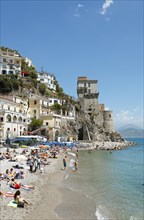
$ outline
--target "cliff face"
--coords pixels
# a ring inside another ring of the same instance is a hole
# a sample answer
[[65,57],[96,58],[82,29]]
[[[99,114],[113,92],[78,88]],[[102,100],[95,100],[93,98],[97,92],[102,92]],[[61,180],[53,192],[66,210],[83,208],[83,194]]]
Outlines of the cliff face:
[[97,124],[96,120],[92,120],[94,119],[92,117],[85,113],[81,113],[81,114],[76,115],[76,119],[73,121],[68,121],[66,126],[63,127],[63,133],[68,134],[74,136],[78,135],[78,140],[82,140],[97,141],[104,141],[121,142],[125,140],[121,137],[120,133],[113,131],[105,131],[103,124]]

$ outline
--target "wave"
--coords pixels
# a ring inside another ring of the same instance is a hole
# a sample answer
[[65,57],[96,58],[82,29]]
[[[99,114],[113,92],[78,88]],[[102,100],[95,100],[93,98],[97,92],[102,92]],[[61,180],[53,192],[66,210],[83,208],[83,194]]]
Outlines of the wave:
[[75,157],[77,155],[75,153],[69,152],[67,153],[70,155],[71,155]]
[[101,205],[96,208],[95,216],[96,216],[98,220],[109,220],[109,218],[104,215],[106,214],[104,214],[102,206]]
[[130,220],[138,220],[136,217],[132,216],[130,216]]

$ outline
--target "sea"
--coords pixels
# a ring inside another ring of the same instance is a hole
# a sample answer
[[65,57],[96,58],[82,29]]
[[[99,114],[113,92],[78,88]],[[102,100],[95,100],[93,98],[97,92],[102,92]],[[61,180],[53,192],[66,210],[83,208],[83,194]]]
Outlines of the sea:
[[[83,199],[84,197],[93,202],[95,209],[91,210],[96,219],[101,220],[140,220],[144,219],[144,139],[136,138],[127,139],[126,140],[135,142],[137,145],[130,146],[123,150],[112,151],[96,150],[90,153],[87,151],[79,151],[78,167],[78,171],[77,173],[70,171],[71,169],[69,167],[69,171],[65,177],[65,182],[64,180],[65,187],[73,192],[81,196],[78,201],[79,205],[79,211],[81,208],[81,204],[83,204]],[[92,202],[87,202],[87,208],[82,211],[86,212],[90,207]],[[75,159],[75,153],[70,154],[70,160]]]

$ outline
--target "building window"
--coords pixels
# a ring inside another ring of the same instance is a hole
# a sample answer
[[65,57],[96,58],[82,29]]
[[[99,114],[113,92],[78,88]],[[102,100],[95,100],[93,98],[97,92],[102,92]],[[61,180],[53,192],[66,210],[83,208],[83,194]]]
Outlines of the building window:
[[19,121],[21,124],[22,120],[22,117],[19,117]]
[[88,83],[88,87],[90,87],[90,83]]
[[26,122],[26,119],[24,119],[23,122]]
[[6,70],[2,70],[2,74],[7,74],[7,71]]
[[6,58],[3,58],[3,62],[7,62]]
[[48,122],[46,122],[46,126],[48,126]]
[[109,114],[109,118],[111,118],[111,114]]
[[10,64],[13,64],[13,60],[10,60]]
[[34,102],[35,106],[37,103],[37,101],[35,99]]
[[7,128],[7,131],[10,131],[10,128]]
[[9,71],[9,74],[13,74],[13,71]]
[[6,119],[7,117],[7,122],[11,122],[11,117],[12,116],[8,115],[7,115]]
[[89,95],[91,92],[90,88],[88,91]]
[[0,121],[3,122],[3,117],[2,118],[1,116]]
[[84,87],[86,87],[86,83],[84,83]]
[[36,110],[34,110],[34,114],[36,114]]
[[16,128],[14,128],[14,131],[16,131]]

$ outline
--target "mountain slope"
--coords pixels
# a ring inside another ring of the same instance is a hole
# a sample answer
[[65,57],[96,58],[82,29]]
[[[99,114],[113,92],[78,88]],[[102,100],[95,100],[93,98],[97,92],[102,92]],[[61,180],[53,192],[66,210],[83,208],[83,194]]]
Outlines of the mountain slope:
[[123,136],[121,137],[128,138],[144,138],[144,130],[143,129],[131,128],[128,128],[124,129],[119,129],[118,132]]

